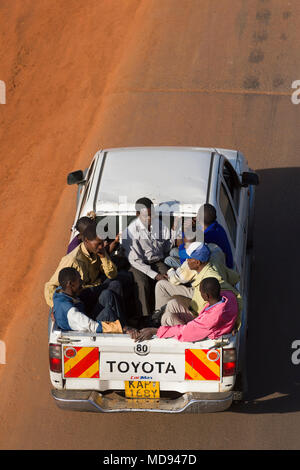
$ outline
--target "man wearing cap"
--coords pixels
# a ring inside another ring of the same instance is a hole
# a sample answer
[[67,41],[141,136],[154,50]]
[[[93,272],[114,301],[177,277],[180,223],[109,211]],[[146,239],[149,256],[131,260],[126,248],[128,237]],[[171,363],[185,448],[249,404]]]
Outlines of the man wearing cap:
[[[169,310],[174,311],[174,300],[183,306],[189,308],[194,314],[198,314],[204,307],[206,301],[202,298],[199,286],[203,279],[209,277],[214,277],[219,281],[222,290],[227,290],[232,291],[236,295],[239,308],[239,313],[241,313],[242,303],[241,295],[234,287],[239,280],[239,274],[235,271],[226,267],[224,263],[224,255],[217,250],[213,249],[211,255],[211,250],[207,244],[199,242],[193,242],[187,249],[188,258],[186,262],[187,266],[181,266],[176,272],[177,278],[182,284],[175,285],[168,281],[160,281],[156,286],[156,310],[163,310],[164,305],[166,314]],[[183,284],[185,283],[191,283],[190,287]]]
[[[194,289],[194,281],[197,274],[196,270],[191,270],[188,263],[188,259],[194,251],[194,256],[198,256],[198,259],[203,262],[207,262],[211,256],[211,250],[209,246],[200,242],[192,242],[186,250],[187,260],[177,269],[172,268],[168,270],[168,280],[161,280],[156,284],[155,293],[155,306],[156,310],[160,310],[174,295],[179,296],[187,297],[191,299],[193,297]],[[223,254],[220,249],[218,255],[223,260]]]
[[193,342],[202,340],[207,338],[214,339],[218,338],[233,331],[238,312],[238,306],[236,297],[232,291],[221,291],[221,286],[217,279],[213,277],[209,277],[202,280],[199,287],[201,294],[207,304],[197,317],[196,317],[186,308],[172,300],[169,302],[174,302],[173,312],[163,314],[161,321],[161,326],[158,328],[145,328],[139,331],[135,330],[125,330],[135,341],[142,341],[151,339],[154,334],[159,338],[168,338],[172,337],[183,342]]
[[177,286],[183,284],[187,285],[191,283],[196,275],[196,271],[190,269],[187,261],[190,257],[191,253],[197,249],[201,251],[200,260],[204,261],[210,259],[208,260],[212,263],[216,262],[221,264],[225,264],[225,257],[224,253],[217,245],[213,244],[205,244],[201,250],[201,243],[197,242],[190,243],[190,247],[186,253],[186,259],[179,268],[176,269],[172,268],[167,271],[169,283]]

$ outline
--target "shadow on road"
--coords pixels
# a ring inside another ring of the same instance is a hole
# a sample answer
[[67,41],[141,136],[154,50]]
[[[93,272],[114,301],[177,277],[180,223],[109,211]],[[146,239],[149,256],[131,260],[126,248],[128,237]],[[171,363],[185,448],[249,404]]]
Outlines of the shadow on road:
[[[248,389],[247,404],[235,405],[233,411],[249,413],[284,413],[300,410],[300,365],[292,364],[292,344],[294,340],[300,340],[300,286],[299,282],[300,256],[300,207],[299,203],[300,191],[300,168],[281,168],[277,169],[256,170],[261,180],[256,192],[253,262],[251,275],[250,300],[248,324],[247,361]],[[275,394],[283,395],[276,397],[267,397]]]
[[246,401],[243,403],[239,403],[233,404],[230,410],[232,412],[250,414],[268,414],[266,413],[275,414],[292,413],[300,410],[300,402],[299,398],[300,394],[300,385],[298,391],[284,395],[276,397],[272,397],[259,400]]

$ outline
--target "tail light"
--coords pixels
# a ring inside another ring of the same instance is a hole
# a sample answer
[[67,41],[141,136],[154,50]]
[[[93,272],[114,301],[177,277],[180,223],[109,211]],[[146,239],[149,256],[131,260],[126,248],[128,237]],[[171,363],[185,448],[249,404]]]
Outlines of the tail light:
[[236,349],[223,349],[223,374],[222,372],[223,377],[226,376],[231,376],[235,375],[236,371]]
[[62,371],[62,356],[61,345],[57,344],[50,344],[49,347],[49,354],[50,370],[53,372],[61,373]]

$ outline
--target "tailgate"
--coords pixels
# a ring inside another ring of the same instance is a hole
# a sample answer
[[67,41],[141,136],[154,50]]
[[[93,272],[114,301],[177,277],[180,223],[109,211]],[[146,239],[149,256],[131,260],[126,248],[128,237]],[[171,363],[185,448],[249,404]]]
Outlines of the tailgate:
[[[145,357],[139,357],[135,354],[126,352],[120,353],[104,352],[100,353],[100,377],[104,380],[150,380],[162,382],[189,380],[209,380],[220,381],[221,373],[220,369],[221,363],[220,359],[221,355],[221,350],[215,350],[214,356],[211,350],[199,349],[186,349],[178,353],[150,353]],[[214,359],[210,359],[213,355]]]
[[161,383],[166,382],[199,381],[204,382],[220,382],[222,375],[222,349],[200,343],[183,343],[170,339],[166,340],[158,339],[136,343],[126,336],[112,339],[103,337],[96,341],[97,345],[88,344],[80,345],[63,345],[63,375],[65,379],[99,379],[105,381],[157,381]]

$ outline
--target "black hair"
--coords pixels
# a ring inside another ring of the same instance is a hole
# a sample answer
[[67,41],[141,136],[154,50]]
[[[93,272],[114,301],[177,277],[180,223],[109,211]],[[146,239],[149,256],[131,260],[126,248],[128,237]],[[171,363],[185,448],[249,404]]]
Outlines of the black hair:
[[204,224],[208,226],[213,223],[216,219],[216,210],[214,206],[210,204],[206,203],[205,205],[204,203]]
[[209,226],[210,225],[215,221],[217,217],[216,210],[214,206],[208,203],[205,203],[199,208],[197,216],[198,220],[202,218],[200,217],[203,217],[203,221],[205,226]]
[[84,239],[82,240],[87,239],[90,241],[94,240],[98,237],[96,228],[97,226],[95,223],[93,224],[89,224],[82,233],[82,238]]
[[135,204],[135,208],[137,212],[141,212],[139,211],[143,208],[150,209],[153,207],[153,203],[149,198],[145,197],[138,199]]
[[75,228],[79,233],[83,233],[83,232],[89,225],[96,224],[95,220],[94,220],[89,217],[86,216],[79,218],[76,223]]
[[200,288],[204,293],[208,295],[214,299],[216,299],[220,298],[220,294],[221,288],[219,281],[215,278],[213,277],[209,277],[203,279],[200,284]]
[[79,273],[75,268],[71,267],[67,267],[62,269],[61,269],[58,276],[58,280],[59,284],[62,288],[63,289],[65,289],[67,284],[69,281],[74,282],[80,274]]

